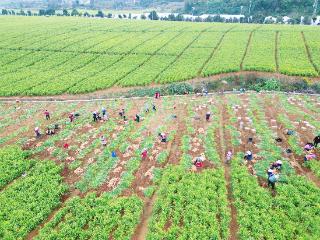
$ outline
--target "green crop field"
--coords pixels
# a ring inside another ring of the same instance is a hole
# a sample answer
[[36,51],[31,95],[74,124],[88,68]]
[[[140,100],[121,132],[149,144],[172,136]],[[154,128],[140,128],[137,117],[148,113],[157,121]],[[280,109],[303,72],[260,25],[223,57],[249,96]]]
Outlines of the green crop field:
[[112,87],[143,86],[154,83],[169,83],[223,73],[243,71],[262,71],[279,73],[291,75],[315,77],[319,76],[320,62],[320,32],[317,28],[306,26],[249,25],[177,22],[139,21],[53,17],[0,17],[0,64],[0,96],[30,95],[55,95],[65,93],[73,94],[91,92]]
[[[313,140],[320,128],[320,96],[268,94],[241,94],[215,95],[210,97],[170,96],[155,100],[149,98],[60,102],[0,102],[0,232],[0,239],[73,240],[84,239],[145,240],[208,240],[247,239],[284,240],[294,239],[313,240],[320,239],[320,146],[314,150],[317,157],[308,163],[304,163],[304,144]],[[280,159],[284,162],[274,191],[267,187],[267,170],[272,162]],[[94,122],[90,112],[103,107],[107,109],[109,120]],[[200,155],[205,157],[203,167],[194,167],[193,160]],[[243,157],[246,150],[251,150],[255,156],[252,162],[245,161]],[[45,135],[45,130],[56,124],[60,126],[54,135]],[[128,121],[123,121],[118,112],[121,107],[125,109]],[[234,151],[230,164],[225,163],[228,150]],[[68,118],[70,111],[80,115],[71,123]],[[167,142],[161,142],[158,135],[162,132],[167,133]],[[35,126],[39,127],[42,135],[37,139],[33,131]],[[43,114],[44,108],[51,112],[51,118],[47,121]],[[158,111],[145,111],[146,106],[151,107],[152,100]],[[137,123],[132,119],[138,113],[144,118]],[[210,110],[213,116],[207,122],[204,115]],[[284,135],[285,129],[293,129],[294,135]],[[146,158],[141,158],[141,153],[145,148],[149,152]],[[106,136],[106,146],[102,145],[101,136]],[[275,137],[282,137],[282,142],[275,141]],[[253,144],[247,142],[249,137],[253,137]],[[292,148],[292,155],[285,151]]]

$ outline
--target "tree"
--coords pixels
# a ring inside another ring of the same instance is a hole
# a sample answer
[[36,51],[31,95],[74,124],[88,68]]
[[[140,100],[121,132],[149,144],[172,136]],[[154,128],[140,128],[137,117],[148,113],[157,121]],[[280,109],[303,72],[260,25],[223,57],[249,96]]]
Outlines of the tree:
[[70,15],[67,9],[63,9],[63,14],[61,15],[66,16],[70,16]]
[[6,9],[2,9],[2,13],[0,14],[4,15],[8,15],[8,11]]
[[90,17],[91,16],[87,11],[85,12],[84,12],[83,16],[86,17]]
[[80,13],[76,10],[78,9],[73,9],[71,13],[71,16],[78,16],[79,14]]
[[149,19],[154,20],[159,20],[159,17],[157,13],[155,12],[157,11],[152,10],[154,11],[151,11],[148,17]]
[[175,19],[175,21],[184,21],[184,18],[182,14],[178,14]]
[[107,18],[112,18],[112,13],[108,13],[107,16]]
[[122,15],[120,13],[118,16],[119,19],[122,19]]
[[168,20],[171,21],[175,21],[176,19],[174,14],[169,14],[168,16]]
[[213,15],[212,21],[215,22],[223,22],[226,20],[219,15],[215,15],[214,17]]
[[103,18],[104,16],[104,14],[100,9],[96,15],[96,17],[100,17]]
[[19,15],[24,16],[26,15],[24,11],[21,9]]
[[27,16],[32,16],[32,13],[29,9],[27,12]]
[[38,16],[39,15],[40,16],[44,16],[46,11],[44,9],[40,9],[39,12]]
[[45,11],[45,15],[47,15],[51,16],[55,15],[55,10],[53,9],[48,9]]
[[146,18],[146,17],[143,13],[141,16],[142,21],[143,20],[147,19]]

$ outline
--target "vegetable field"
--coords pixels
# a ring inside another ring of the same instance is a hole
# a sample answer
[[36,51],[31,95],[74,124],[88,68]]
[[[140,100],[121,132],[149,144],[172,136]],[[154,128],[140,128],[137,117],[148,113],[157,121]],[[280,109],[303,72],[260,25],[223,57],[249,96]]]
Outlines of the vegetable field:
[[309,77],[319,77],[320,71],[320,35],[318,29],[308,26],[279,26],[202,23],[147,21],[138,21],[53,17],[2,17],[0,19],[0,96],[43,95],[73,94],[86,93],[114,87],[127,87],[169,83],[231,72],[248,71],[257,71],[279,73],[287,75]]
[[[320,129],[320,98],[316,96],[256,93],[216,95],[205,97],[190,96],[135,99],[122,99],[99,101],[50,102],[0,102],[0,209],[0,239],[146,239],[150,240],[171,239],[320,239],[320,155],[319,146],[315,151],[317,158],[305,164],[303,160],[305,143],[311,142]],[[266,171],[271,163],[280,159],[284,163],[275,190],[268,188]],[[92,111],[100,111],[102,107],[106,107],[109,119],[93,122]],[[251,164],[243,160],[243,156],[248,149],[255,155]],[[193,160],[199,156],[204,156],[203,166],[199,169],[193,165]],[[54,135],[45,135],[45,129],[59,125]],[[166,133],[168,142],[161,142],[157,135],[162,132]],[[226,154],[230,150],[234,153],[230,164],[226,163]],[[125,110],[127,121],[120,118],[118,113],[121,109]],[[68,116],[70,112],[77,113],[77,117],[70,123]],[[33,131],[38,126],[42,135],[37,139]],[[136,114],[140,114],[143,120],[139,122],[132,120]],[[207,44],[204,39],[198,38],[193,44]],[[45,119],[44,112],[46,108],[51,114],[50,120]],[[211,111],[211,119],[206,122],[205,113]],[[147,149],[147,158],[141,158],[141,152]],[[294,135],[286,135],[286,129],[294,130]],[[106,145],[102,145],[101,136],[106,137]],[[255,32],[252,37],[265,35]],[[100,29],[90,25],[87,29]],[[249,138],[253,138],[253,143],[248,143]],[[140,55],[130,54],[132,58]],[[154,103],[156,111],[151,110]],[[274,141],[280,137],[282,142]],[[170,49],[168,45],[162,49]],[[289,155],[287,149],[292,149]]]

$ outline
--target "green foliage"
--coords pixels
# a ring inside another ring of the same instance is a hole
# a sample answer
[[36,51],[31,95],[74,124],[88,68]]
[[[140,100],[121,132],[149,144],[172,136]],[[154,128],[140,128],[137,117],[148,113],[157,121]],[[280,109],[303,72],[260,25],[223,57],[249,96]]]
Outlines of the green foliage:
[[88,238],[97,239],[108,239],[112,237],[115,239],[128,239],[132,236],[136,226],[138,224],[143,205],[142,201],[137,196],[127,197],[121,197],[114,199],[106,197],[97,197],[93,194],[90,194],[83,199],[76,197],[67,202],[66,206],[58,211],[56,215],[47,223],[36,238],[37,240],[42,239],[84,239]]
[[[169,239],[173,238],[188,239],[228,239],[229,235],[229,228],[230,214],[227,202],[223,173],[222,169],[214,170],[207,170],[199,174],[187,172],[181,167],[171,167],[164,172],[157,195],[157,199],[154,205],[152,216],[149,226],[149,231],[146,239]],[[220,222],[217,218],[218,214],[224,220]]]
[[15,146],[7,146],[9,147],[0,148],[0,189],[2,189],[7,184],[16,178],[21,176],[24,172],[30,169],[35,163],[35,161],[26,159],[26,153],[22,151],[19,147]]
[[154,186],[150,186],[146,188],[143,192],[145,196],[150,198],[153,194],[155,190],[155,187]]
[[11,185],[4,191],[0,193],[0,203],[1,207],[0,224],[0,235],[4,239],[22,239],[39,224],[47,218],[54,208],[58,207],[60,203],[60,198],[67,189],[67,188],[62,182],[62,178],[60,175],[61,168],[55,165],[55,163],[51,161],[42,161],[35,164],[35,166],[28,171],[26,171],[26,176],[19,179]]
[[[320,56],[319,45],[320,35],[315,30],[300,26],[293,28],[286,26],[268,26],[242,25],[218,24],[214,25],[207,23],[196,24],[187,22],[129,21],[112,20],[109,24],[105,24],[105,20],[91,19],[93,24],[87,24],[88,19],[78,18],[49,18],[41,25],[37,25],[37,21],[33,18],[27,18],[20,27],[20,18],[12,17],[3,17],[3,32],[7,32],[8,37],[0,37],[0,53],[3,57],[0,61],[0,74],[2,78],[0,82],[0,96],[7,96],[27,95],[31,96],[87,93],[116,86],[123,87],[149,86],[155,83],[166,84],[170,85],[132,90],[128,92],[108,93],[108,96],[151,96],[156,91],[160,91],[162,95],[184,94],[195,91],[191,83],[176,83],[204,76],[207,77],[215,74],[237,72],[242,70],[274,72],[278,71],[288,75],[317,77],[319,73]],[[252,89],[279,90],[279,85],[275,81],[269,80],[262,86],[256,86]],[[217,81],[210,84],[209,89],[228,88],[226,84]],[[291,84],[292,90],[300,87]],[[101,10],[97,16],[105,16]],[[65,10],[63,14],[69,15],[70,11]],[[83,29],[88,32],[93,34],[84,34]],[[40,14],[47,15],[44,9]],[[77,14],[73,9],[71,15]],[[31,28],[37,30],[29,32]],[[108,32],[108,39],[104,36]],[[279,41],[276,45],[276,36]],[[71,28],[70,23],[75,23]],[[310,55],[306,50],[307,45]],[[318,89],[316,84],[313,89]]]

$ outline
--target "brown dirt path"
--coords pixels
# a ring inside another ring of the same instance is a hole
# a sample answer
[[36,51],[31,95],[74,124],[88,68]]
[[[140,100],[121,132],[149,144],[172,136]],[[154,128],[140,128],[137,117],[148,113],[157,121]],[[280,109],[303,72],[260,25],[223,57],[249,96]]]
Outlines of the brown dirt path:
[[[231,213],[231,221],[229,226],[230,230],[230,240],[234,240],[237,239],[237,234],[239,227],[237,221],[237,211],[235,205],[234,207],[234,202],[231,183],[231,172],[230,165],[225,163],[224,161],[226,153],[226,147],[231,145],[230,144],[230,136],[227,136],[228,134],[225,127],[226,124],[229,120],[228,113],[227,113],[225,105],[226,105],[226,100],[224,96],[223,99],[223,104],[220,104],[220,110],[219,108],[220,115],[219,120],[220,128],[219,126],[220,144],[220,152],[221,156],[220,157],[224,167],[225,176],[227,191],[227,197],[229,202],[229,206]],[[234,149],[232,146],[231,148],[234,154]],[[224,141],[227,140],[227,142]]]
[[[173,111],[172,109],[169,113],[174,113],[177,115],[177,119],[178,123],[176,124],[177,132],[172,142],[168,142],[167,149],[170,149],[168,159],[166,163],[160,167],[165,168],[169,164],[173,164],[175,165],[179,163],[180,157],[181,136],[185,133],[186,129],[183,119],[186,113],[186,105],[177,104],[177,109]],[[152,210],[157,197],[157,188],[154,192],[151,198],[147,198],[143,197],[145,203],[143,212],[141,216],[140,221],[132,237],[132,240],[145,240],[147,235],[148,229],[148,222],[152,215]],[[139,182],[142,175],[137,173],[140,171],[138,170],[135,177],[135,181],[133,183],[133,187],[135,182]]]
[[152,214],[153,207],[157,197],[156,193],[154,193],[150,200],[145,204],[143,212],[141,218],[140,222],[133,235],[132,240],[145,240],[147,235],[148,229],[148,225],[150,218]]
[[306,39],[305,35],[303,31],[301,31],[301,35],[305,46],[306,51],[309,61],[312,65],[317,73],[320,74],[320,71],[316,64],[314,63],[310,49]]

